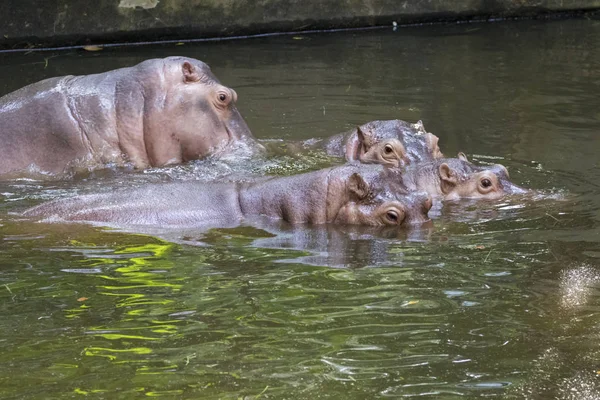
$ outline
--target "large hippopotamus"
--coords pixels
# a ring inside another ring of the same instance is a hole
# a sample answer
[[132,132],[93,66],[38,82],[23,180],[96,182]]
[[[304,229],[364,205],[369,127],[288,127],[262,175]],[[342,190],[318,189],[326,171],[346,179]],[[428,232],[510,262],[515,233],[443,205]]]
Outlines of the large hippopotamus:
[[483,199],[491,200],[500,198],[506,195],[523,194],[529,192],[511,182],[507,169],[501,163],[490,166],[478,166],[471,163],[464,153],[459,153],[457,158],[450,158],[440,159],[408,168],[399,179],[409,190],[424,191],[435,197],[442,198],[446,200],[457,200],[462,198]]
[[83,222],[120,227],[164,227],[187,228],[198,226],[230,226],[240,223],[246,218],[257,216],[280,219],[293,224],[302,223],[318,224],[331,223],[341,224],[403,226],[429,221],[427,214],[432,205],[431,196],[423,192],[409,192],[389,176],[394,176],[390,169],[379,165],[365,165],[357,164],[330,168],[294,176],[265,178],[249,183],[216,183],[184,182],[150,185],[107,193],[85,195],[51,201],[25,211],[23,216],[40,217],[46,222],[59,221]]
[[49,173],[55,174],[80,169],[89,169],[111,163],[118,165],[130,164],[139,169],[179,163],[229,151],[233,147],[240,146],[251,149],[260,149],[235,105],[237,98],[236,92],[220,83],[205,63],[195,59],[184,57],[170,57],[162,59],[151,59],[134,66],[93,75],[55,77],[32,84],[0,98],[0,175],[22,171]]

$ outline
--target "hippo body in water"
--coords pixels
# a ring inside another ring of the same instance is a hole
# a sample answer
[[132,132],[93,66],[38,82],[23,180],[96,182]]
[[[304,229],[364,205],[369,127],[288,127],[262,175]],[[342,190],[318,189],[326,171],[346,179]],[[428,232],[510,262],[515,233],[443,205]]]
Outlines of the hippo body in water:
[[35,83],[0,98],[0,175],[34,172],[58,174],[79,169],[90,169],[108,164],[124,165],[129,164],[137,168],[153,167],[184,162],[227,151],[239,144],[252,148],[262,148],[254,139],[244,120],[235,107],[237,95],[233,90],[220,84],[207,65],[198,60],[184,57],[169,57],[164,59],[150,59],[135,66],[92,75],[55,77]]
[[402,120],[379,120],[366,123],[346,132],[334,135],[325,139],[310,139],[303,142],[265,142],[266,146],[274,152],[289,152],[296,153],[308,150],[323,150],[330,156],[345,158],[349,162],[373,163],[397,167],[423,162],[427,162],[443,157],[438,145],[439,138],[433,134],[426,131],[421,121],[413,124]]
[[506,168],[500,164],[489,166],[478,166],[471,163],[463,153],[459,153],[458,158],[439,159],[428,163],[424,163],[410,167],[404,171],[399,179],[409,190],[424,191],[435,197],[440,197],[446,200],[457,200],[462,198],[481,199],[491,200],[500,198],[506,195],[527,193],[527,191],[511,182]]
[[422,162],[427,162],[443,157],[438,145],[439,138],[433,134],[426,131],[421,120],[414,124],[401,120],[378,120],[369,122],[346,132],[327,138],[320,144],[329,155],[344,157],[349,161],[359,161],[363,163],[377,163],[397,167]]
[[24,215],[30,217],[42,217],[45,222],[63,221],[84,222],[118,227],[145,226],[187,228],[195,226],[230,226],[241,223],[246,218],[257,216],[280,219],[293,224],[300,223],[320,224],[329,223],[379,226],[383,225],[402,226],[428,221],[427,213],[431,206],[431,197],[423,192],[409,192],[402,186],[388,178],[389,169],[378,165],[363,165],[357,164],[330,168],[294,176],[265,178],[249,183],[217,183],[184,182],[150,185],[107,193],[77,196],[48,202],[25,211]]

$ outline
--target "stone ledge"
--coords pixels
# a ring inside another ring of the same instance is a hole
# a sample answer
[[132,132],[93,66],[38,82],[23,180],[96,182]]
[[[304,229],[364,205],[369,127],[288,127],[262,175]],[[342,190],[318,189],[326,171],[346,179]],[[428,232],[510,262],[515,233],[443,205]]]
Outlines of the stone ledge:
[[548,16],[552,14],[573,15],[600,9],[600,0],[371,0],[126,0],[70,1],[66,0],[6,0],[0,3],[0,49],[31,47],[57,46],[178,39],[226,37],[236,35],[250,35],[263,33],[391,25],[393,21],[403,24],[497,18],[532,17]]

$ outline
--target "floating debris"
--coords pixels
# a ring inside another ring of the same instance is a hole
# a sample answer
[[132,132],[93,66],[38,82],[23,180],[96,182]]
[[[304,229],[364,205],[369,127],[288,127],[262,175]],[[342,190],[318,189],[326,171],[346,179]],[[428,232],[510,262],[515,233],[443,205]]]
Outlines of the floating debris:
[[83,49],[87,51],[99,51],[103,49],[103,47],[96,45],[85,45],[87,46],[83,46]]

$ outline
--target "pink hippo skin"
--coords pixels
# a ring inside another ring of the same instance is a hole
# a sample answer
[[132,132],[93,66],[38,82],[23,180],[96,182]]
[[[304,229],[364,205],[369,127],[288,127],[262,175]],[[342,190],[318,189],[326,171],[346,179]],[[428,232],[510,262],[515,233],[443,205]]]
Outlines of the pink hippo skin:
[[162,227],[187,228],[197,226],[233,226],[250,217],[264,217],[283,220],[293,224],[305,223],[314,224],[330,223],[379,226],[405,226],[429,221],[427,214],[432,204],[431,196],[423,192],[408,192],[405,187],[397,183],[397,173],[379,165],[350,164],[293,176],[263,178],[251,183],[219,183],[183,182],[150,185],[107,193],[85,195],[51,201],[25,211],[23,216],[40,218],[45,222],[84,222],[100,225],[122,227]]
[[235,106],[237,95],[235,91],[220,84],[207,65],[198,60],[184,57],[170,57],[163,59],[151,59],[132,67],[86,76],[66,76],[47,79],[27,86],[0,98],[0,175],[34,172],[58,174],[79,169],[91,169],[111,163],[118,165],[130,164],[139,169],[181,163],[211,155],[218,155],[240,145],[254,150],[263,148],[254,139],[244,120]]
[[435,135],[426,131],[421,121],[411,123],[401,120],[377,120],[366,123],[346,132],[325,139],[321,144],[329,155],[345,157],[347,161],[359,161],[363,163],[374,163],[397,167],[422,162],[426,162],[443,157],[438,144],[439,138]]
[[529,191],[511,182],[507,169],[503,165],[499,164],[488,166],[477,166],[468,161],[465,153],[459,153],[457,158],[440,159],[427,163],[418,164],[407,169],[402,176],[402,183],[412,190],[419,191],[425,191],[435,198],[440,198],[446,200],[457,200],[465,198],[488,200],[499,199],[506,195],[523,195]]

